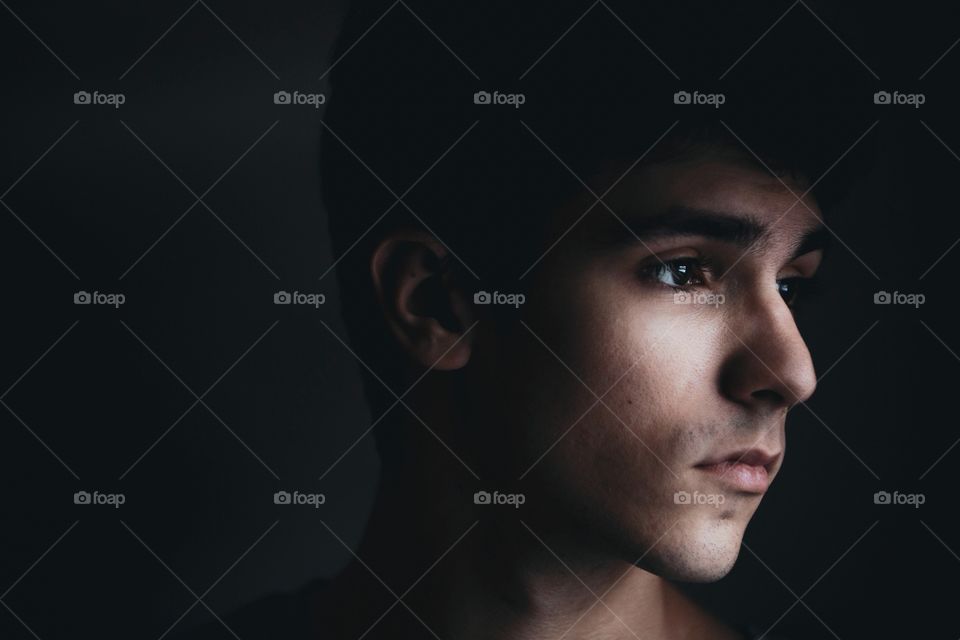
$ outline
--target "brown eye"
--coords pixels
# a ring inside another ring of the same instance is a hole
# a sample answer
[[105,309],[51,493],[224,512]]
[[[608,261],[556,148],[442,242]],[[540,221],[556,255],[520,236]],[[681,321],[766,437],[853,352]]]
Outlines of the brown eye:
[[788,278],[777,281],[778,291],[785,302],[788,306],[793,307],[796,303],[799,295],[806,282],[804,278]]
[[680,258],[656,264],[650,267],[649,273],[652,278],[669,287],[678,288],[701,284],[704,282],[702,264],[695,258]]

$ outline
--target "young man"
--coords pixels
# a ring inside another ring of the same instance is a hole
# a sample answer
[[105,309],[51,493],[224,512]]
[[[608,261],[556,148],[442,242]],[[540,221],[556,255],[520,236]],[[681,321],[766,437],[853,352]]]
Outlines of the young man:
[[324,118],[323,183],[338,266],[340,297],[353,348],[362,361],[383,468],[378,497],[362,541],[344,572],[290,596],[276,597],[225,620],[240,637],[367,638],[744,638],[747,632],[717,619],[685,596],[673,582],[714,582],[729,572],[737,558],[745,528],[784,462],[786,413],[813,393],[817,376],[795,320],[795,307],[820,266],[827,232],[821,217],[844,180],[834,161],[857,139],[849,122],[825,111],[815,88],[832,88],[822,66],[804,51],[793,74],[776,51],[755,54],[768,62],[687,103],[668,63],[690,72],[715,56],[729,65],[759,37],[764,16],[668,12],[639,6],[599,8],[558,39],[587,7],[426,5],[363,4],[351,11],[335,55],[331,100]]

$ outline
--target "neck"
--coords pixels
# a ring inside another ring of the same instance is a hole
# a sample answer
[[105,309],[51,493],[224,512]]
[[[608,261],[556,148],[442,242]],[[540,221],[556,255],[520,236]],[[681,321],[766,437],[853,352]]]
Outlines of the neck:
[[663,638],[686,637],[702,628],[704,615],[668,582],[619,558],[588,550],[581,541],[524,519],[510,506],[476,508],[471,488],[437,479],[463,477],[462,470],[439,470],[431,464],[429,478],[416,471],[403,474],[403,479],[383,478],[367,530],[355,557],[333,583],[333,600],[320,604],[338,618],[337,628],[353,637],[429,637],[504,640],[535,638]]

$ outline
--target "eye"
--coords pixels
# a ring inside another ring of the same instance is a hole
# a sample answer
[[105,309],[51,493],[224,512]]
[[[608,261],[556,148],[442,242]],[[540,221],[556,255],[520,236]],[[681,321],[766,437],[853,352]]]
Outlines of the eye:
[[684,288],[704,284],[706,268],[702,261],[696,258],[684,257],[655,263],[645,268],[644,272],[647,277],[671,288]]
[[794,278],[788,278],[777,280],[777,285],[778,291],[786,304],[792,308],[796,305],[800,294],[810,289],[813,283],[812,278],[804,278],[796,277]]

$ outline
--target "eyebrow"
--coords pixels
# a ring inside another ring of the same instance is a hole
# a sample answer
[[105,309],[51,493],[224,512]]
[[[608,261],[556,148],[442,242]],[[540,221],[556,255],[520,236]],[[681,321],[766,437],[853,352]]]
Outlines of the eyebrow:
[[752,216],[700,209],[683,206],[674,206],[662,214],[646,217],[628,225],[633,233],[641,239],[680,236],[698,236],[746,247],[765,234],[768,228],[756,218]]
[[[727,243],[746,248],[769,234],[770,226],[751,214],[739,214],[680,206],[672,206],[665,213],[626,223],[629,229],[628,236],[622,240],[632,243],[638,238],[645,240],[668,237],[696,236]],[[791,260],[812,251],[826,248],[830,236],[825,226],[818,226],[804,233],[793,245]]]
[[791,261],[807,253],[818,250],[826,250],[830,242],[830,233],[826,226],[817,226],[804,234],[796,244],[796,247],[791,256]]

